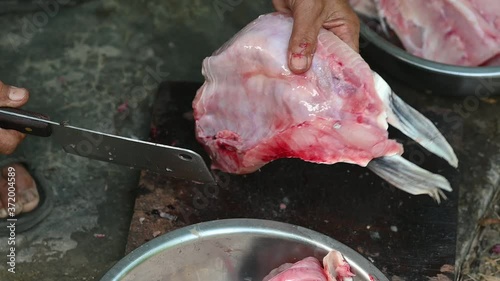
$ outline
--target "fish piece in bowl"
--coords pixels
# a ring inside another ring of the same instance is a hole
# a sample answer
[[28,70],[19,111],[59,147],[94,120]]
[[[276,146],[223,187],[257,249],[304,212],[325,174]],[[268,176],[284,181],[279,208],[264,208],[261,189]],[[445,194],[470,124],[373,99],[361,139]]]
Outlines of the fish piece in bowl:
[[350,0],[351,6],[360,14],[373,19],[378,19],[386,34],[390,34],[388,29],[394,32],[405,49],[412,55],[436,62],[458,66],[491,66],[500,65],[500,21],[500,3],[496,0],[439,0],[425,1],[403,0]]
[[356,275],[351,270],[350,266],[341,253],[335,250],[331,250],[323,259],[322,265],[319,260],[313,257],[307,257],[295,263],[286,263],[271,271],[262,281],[352,281],[352,277]]

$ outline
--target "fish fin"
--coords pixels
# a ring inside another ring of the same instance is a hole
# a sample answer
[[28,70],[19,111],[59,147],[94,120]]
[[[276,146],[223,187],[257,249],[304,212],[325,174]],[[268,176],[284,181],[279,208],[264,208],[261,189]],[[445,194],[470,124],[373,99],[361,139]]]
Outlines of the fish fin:
[[446,160],[452,167],[458,168],[458,159],[451,146],[431,121],[419,112],[406,103],[394,93],[388,84],[375,72],[373,72],[374,79],[376,90],[383,102],[386,110],[388,123],[418,143],[429,151]]
[[441,202],[441,197],[446,200],[447,198],[444,193],[443,190],[451,192],[452,189],[447,179],[440,175],[432,173],[412,163],[399,155],[395,155],[373,159],[367,166],[371,171],[391,184],[404,191],[414,195],[428,194],[439,203]]

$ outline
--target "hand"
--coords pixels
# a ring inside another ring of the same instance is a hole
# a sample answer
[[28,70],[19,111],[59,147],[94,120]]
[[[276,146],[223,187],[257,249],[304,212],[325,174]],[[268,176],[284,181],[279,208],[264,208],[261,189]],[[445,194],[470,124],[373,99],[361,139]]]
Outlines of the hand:
[[[0,81],[0,107],[13,107],[15,108],[20,107],[28,101],[29,95],[28,91],[26,89],[18,88],[11,86],[5,84]],[[11,130],[7,130],[0,128],[0,154],[9,154],[13,153],[16,148],[19,144],[25,137],[26,135],[16,131]]]
[[357,52],[359,52],[359,30],[360,28],[359,19],[349,4],[348,0],[273,0],[273,5],[277,11],[293,15],[294,21],[293,30],[290,40],[288,52],[290,70],[297,74],[301,74],[309,70],[317,44],[317,37],[322,27],[332,32]]

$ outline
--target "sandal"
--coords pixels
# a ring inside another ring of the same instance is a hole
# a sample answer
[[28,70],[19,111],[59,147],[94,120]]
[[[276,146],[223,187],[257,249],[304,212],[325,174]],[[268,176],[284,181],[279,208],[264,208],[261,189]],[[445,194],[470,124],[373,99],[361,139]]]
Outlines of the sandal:
[[[19,164],[24,166],[34,180],[39,194],[39,204],[31,211],[26,213],[22,213],[12,218],[13,219],[18,219],[15,222],[15,234],[27,231],[35,226],[48,216],[52,209],[54,200],[52,190],[50,189],[45,189],[43,183],[35,175],[32,170],[30,170],[25,160],[17,158],[12,158],[5,161],[0,161],[0,168],[3,168],[9,165],[15,164]],[[0,219],[0,237],[4,237],[10,235],[11,230],[7,228],[13,221],[8,221],[9,217],[4,219]]]

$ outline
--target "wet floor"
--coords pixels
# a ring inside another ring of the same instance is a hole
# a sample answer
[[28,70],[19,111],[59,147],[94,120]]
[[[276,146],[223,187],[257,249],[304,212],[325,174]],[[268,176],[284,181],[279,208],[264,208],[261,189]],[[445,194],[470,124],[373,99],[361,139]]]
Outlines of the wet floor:
[[[132,1],[107,0],[101,1],[42,1],[38,4],[34,1],[10,0],[0,2],[0,79],[6,83],[30,89],[31,97],[26,109],[45,113],[57,121],[67,121],[72,125],[145,140],[148,136],[151,110],[157,85],[164,80],[201,81],[201,61],[247,23],[262,13],[272,11],[270,0],[246,0]],[[55,193],[55,207],[50,216],[33,230],[18,235],[16,274],[7,273],[5,262],[0,262],[0,280],[96,280],[117,261],[123,257],[139,174],[124,167],[80,158],[66,154],[48,139],[28,137],[17,153],[27,158],[36,176]],[[498,174],[492,171],[491,188],[487,188],[490,198],[498,189]],[[483,200],[484,204],[472,212],[468,209],[461,211],[482,214],[491,200]],[[7,248],[6,239],[0,239],[1,257]],[[480,247],[486,249],[491,241]]]

